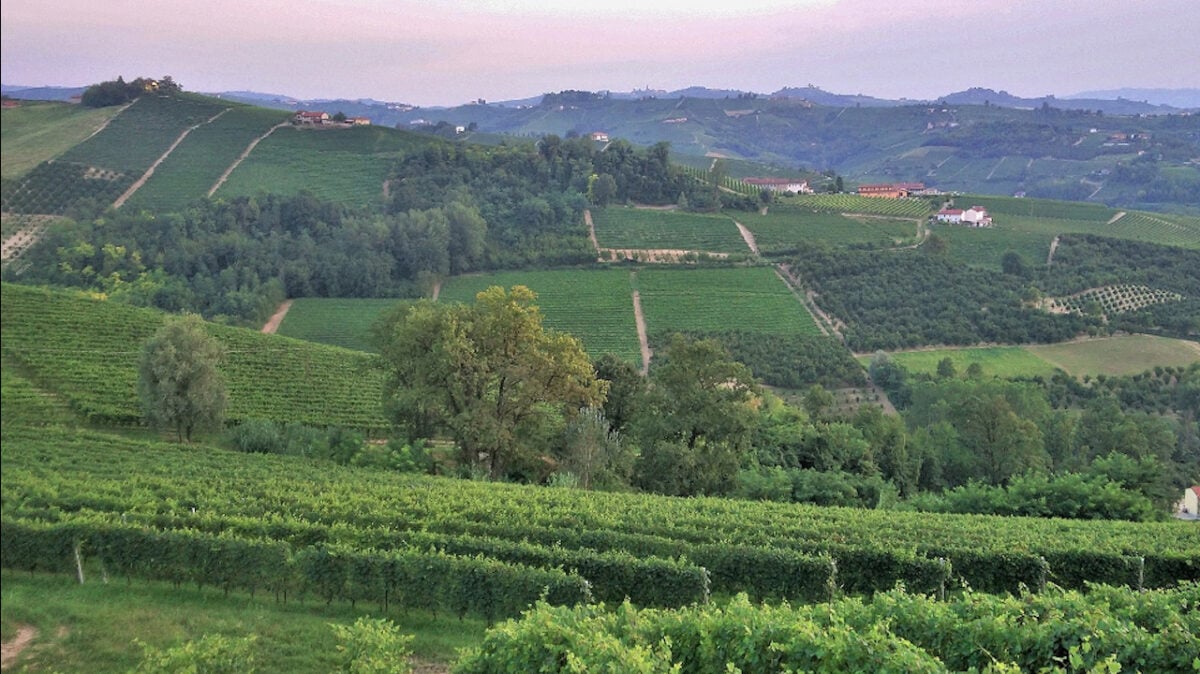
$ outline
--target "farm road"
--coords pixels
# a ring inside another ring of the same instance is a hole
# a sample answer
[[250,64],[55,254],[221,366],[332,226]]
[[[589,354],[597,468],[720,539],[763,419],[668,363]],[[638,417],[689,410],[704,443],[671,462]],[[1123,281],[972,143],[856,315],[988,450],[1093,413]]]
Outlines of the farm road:
[[[282,122],[270,128],[267,132],[251,141],[247,147],[231,165],[226,169],[206,194],[210,197],[219,189],[232,173],[249,155],[259,143],[280,128],[287,126],[288,122]],[[386,181],[384,187],[386,197]]]
[[186,138],[191,132],[203,125],[211,123],[233,108],[226,108],[209,119],[185,129],[171,145],[147,170],[134,184],[113,203],[112,208],[119,209],[139,189],[148,181],[155,171]]
[[285,317],[294,301],[289,299],[282,303],[261,330],[262,334],[274,334],[278,329],[282,321]]
[[754,236],[751,231],[739,222],[734,221],[734,223],[738,229],[743,239],[754,255],[759,255],[759,250]]

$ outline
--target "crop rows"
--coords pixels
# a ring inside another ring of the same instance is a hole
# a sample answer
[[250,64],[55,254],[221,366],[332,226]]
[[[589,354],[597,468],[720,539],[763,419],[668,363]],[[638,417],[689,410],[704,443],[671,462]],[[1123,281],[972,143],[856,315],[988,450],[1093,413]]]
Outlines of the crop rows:
[[653,210],[613,207],[593,211],[597,239],[602,248],[621,249],[635,249],[680,250],[714,252],[749,252],[747,247],[733,221],[727,217],[701,215]]
[[793,251],[800,244],[821,242],[837,246],[854,246],[887,247],[915,241],[916,226],[912,221],[882,218],[853,218],[836,213],[801,209],[772,207],[767,214],[747,214],[738,216],[738,221],[745,225],[753,234],[760,251],[764,253]]
[[130,207],[155,210],[178,209],[194,200],[204,197],[221,175],[247,147],[251,141],[285,118],[287,113],[259,108],[238,106],[231,109],[212,122],[201,126],[190,133],[187,137],[156,170],[153,176],[131,199]]
[[476,294],[494,285],[508,288],[514,285],[525,285],[538,294],[535,304],[540,308],[546,327],[572,334],[579,338],[590,355],[595,358],[605,353],[611,353],[632,362],[640,357],[632,299],[629,272],[621,269],[513,272],[455,277],[446,281],[439,295],[439,301],[473,302]]
[[278,335],[366,352],[374,352],[375,348],[370,342],[370,328],[384,312],[400,303],[409,300],[372,298],[299,298],[294,301],[277,331]]
[[820,331],[800,301],[770,268],[764,267],[725,269],[649,269],[638,272],[636,280],[649,333],[656,334],[674,332],[718,332],[732,329],[769,334],[792,334],[819,335]]
[[103,131],[69,150],[62,156],[62,160],[111,170],[143,172],[166,151],[184,130],[212,117],[227,106],[219,101],[181,96],[144,95],[113,119]]
[[1091,289],[1068,297],[1050,300],[1050,309],[1085,314],[1093,305],[1098,306],[1103,314],[1110,315],[1139,310],[1152,305],[1183,300],[1183,296],[1175,292],[1138,285],[1125,284]]
[[929,201],[922,199],[896,199],[865,197],[852,194],[813,194],[790,197],[778,202],[771,209],[783,207],[849,214],[867,214],[914,218],[923,218],[929,215],[931,211]]
[[[70,294],[5,284],[3,292],[3,351],[5,358],[21,365],[36,384],[63,397],[82,418],[105,423],[140,424],[141,414],[136,391],[136,365],[140,347],[162,323],[162,313]],[[233,420],[256,418],[372,430],[388,428],[381,409],[382,374],[370,368],[370,359],[366,354],[211,324],[207,327],[227,351],[221,367],[229,392],[228,417]]]
[[376,202],[382,198],[383,181],[388,177],[396,160],[403,153],[417,148],[423,141],[418,136],[380,127],[359,127],[347,129],[313,130],[281,129],[264,140],[230,176],[215,195],[224,197],[251,196],[263,190],[281,194],[294,194],[307,190],[319,198],[340,203],[359,204]]
[[124,172],[95,169],[83,164],[60,161],[41,163],[20,179],[5,181],[1,209],[6,212],[33,214],[63,214],[82,202],[91,202],[100,210],[112,203],[136,180],[136,176]]
[[1104,205],[1031,198],[1019,198],[973,195],[964,195],[955,199],[956,207],[965,208],[974,205],[982,206],[993,215],[1007,215],[1066,220],[1077,220],[1104,223],[1116,215],[1117,211]]
[[[597,493],[375,472],[264,455],[230,455],[224,452],[131,440],[90,432],[4,426],[5,520],[69,524],[85,517],[160,531],[190,531],[285,543],[296,550],[326,545],[361,551],[399,549],[409,544],[531,562],[540,557],[546,564],[581,569],[587,565],[606,593],[616,592],[614,583],[636,582],[619,570],[658,557],[664,562],[683,557],[709,571],[713,592],[748,591],[757,596],[791,596],[801,600],[826,597],[834,584],[853,594],[890,589],[898,579],[921,592],[950,591],[960,577],[979,591],[1016,591],[1022,584],[1035,590],[1050,582],[1081,588],[1087,580],[1153,588],[1200,577],[1200,543],[1186,522],[1138,523],[1067,521],[856,510],[754,502]],[[682,579],[703,582],[687,565],[654,566],[690,602],[701,590]],[[670,598],[660,595],[648,603],[671,604]]]

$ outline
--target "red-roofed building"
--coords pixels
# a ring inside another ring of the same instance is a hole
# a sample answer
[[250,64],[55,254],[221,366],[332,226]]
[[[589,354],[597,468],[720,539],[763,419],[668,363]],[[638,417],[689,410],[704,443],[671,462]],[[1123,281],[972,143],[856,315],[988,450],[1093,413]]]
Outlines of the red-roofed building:
[[926,189],[924,183],[916,182],[906,182],[904,183],[874,184],[862,185],[858,186],[857,193],[861,196],[888,198],[905,198],[916,192],[921,192]]
[[775,192],[786,192],[794,194],[811,194],[813,191],[806,180],[782,178],[746,178],[743,182],[753,186],[768,190]]
[[951,224],[960,224],[962,220],[963,209],[942,208],[935,216],[938,221]]
[[1179,503],[1177,509],[1179,515],[1183,516],[1187,516],[1191,519],[1195,519],[1200,518],[1200,486],[1192,486],[1185,490],[1183,498]]
[[297,124],[318,125],[324,125],[330,121],[330,115],[322,111],[298,111],[293,117],[293,123]]

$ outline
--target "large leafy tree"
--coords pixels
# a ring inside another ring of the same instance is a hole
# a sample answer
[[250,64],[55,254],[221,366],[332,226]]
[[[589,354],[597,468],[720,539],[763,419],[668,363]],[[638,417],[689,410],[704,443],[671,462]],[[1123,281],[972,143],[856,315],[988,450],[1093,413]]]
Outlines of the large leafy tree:
[[227,401],[226,389],[217,367],[223,353],[222,345],[207,333],[202,318],[191,314],[169,320],[143,346],[139,362],[138,392],[146,419],[154,426],[174,429],[180,441],[191,441],[193,431],[220,426]]
[[537,458],[544,455],[563,423],[581,409],[603,403],[606,383],[597,380],[589,358],[576,337],[544,329],[533,291],[518,285],[508,291],[495,286],[478,294],[474,305],[445,305],[424,301],[385,316],[374,334],[387,372],[384,395],[387,414],[413,439],[448,434],[458,443],[465,465],[484,468],[493,479],[529,473]]

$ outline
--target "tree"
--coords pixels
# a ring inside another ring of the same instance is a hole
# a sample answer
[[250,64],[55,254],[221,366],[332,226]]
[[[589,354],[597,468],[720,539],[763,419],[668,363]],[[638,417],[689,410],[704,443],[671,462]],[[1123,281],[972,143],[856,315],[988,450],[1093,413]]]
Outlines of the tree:
[[940,378],[953,378],[957,374],[955,366],[952,359],[947,356],[939,361],[937,368],[937,376]]
[[616,197],[618,189],[616,182],[612,175],[605,173],[590,175],[588,182],[588,196],[589,200],[594,206],[605,207]]
[[425,301],[393,311],[376,327],[375,338],[387,376],[384,389],[385,411],[412,440],[430,438],[444,431],[456,440],[465,466],[485,468],[493,479],[513,475],[528,478],[537,459],[547,453],[564,422],[582,408],[599,405],[604,399],[606,384],[596,379],[592,365],[576,337],[543,329],[541,313],[533,303],[537,295],[522,285],[507,290],[494,286],[478,294],[474,305],[446,305]]
[[817,419],[823,416],[825,410],[832,406],[835,401],[833,394],[818,384],[814,384],[807,391],[804,396],[803,403],[804,407],[812,419]]
[[1023,257],[1018,252],[1010,250],[1003,254],[1001,262],[1001,268],[1003,273],[1015,276],[1022,277],[1027,276],[1029,272],[1028,267]]
[[597,486],[619,485],[627,482],[632,465],[633,455],[623,445],[619,434],[611,428],[603,410],[598,408],[585,408],[567,424],[560,453],[560,468],[576,476],[582,489],[589,490]]
[[207,333],[203,320],[197,315],[190,314],[171,319],[146,342],[142,349],[139,364],[138,391],[145,417],[152,425],[174,429],[180,441],[191,441],[194,430],[219,427],[222,421],[227,399],[226,389],[217,367],[223,353],[221,345]]

